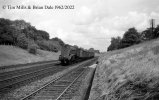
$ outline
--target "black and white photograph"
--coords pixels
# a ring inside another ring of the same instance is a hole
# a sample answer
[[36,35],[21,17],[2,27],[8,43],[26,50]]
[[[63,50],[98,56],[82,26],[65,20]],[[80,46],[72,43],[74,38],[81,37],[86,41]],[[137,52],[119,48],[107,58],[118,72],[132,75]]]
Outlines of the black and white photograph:
[[159,100],[159,0],[0,0],[0,100]]

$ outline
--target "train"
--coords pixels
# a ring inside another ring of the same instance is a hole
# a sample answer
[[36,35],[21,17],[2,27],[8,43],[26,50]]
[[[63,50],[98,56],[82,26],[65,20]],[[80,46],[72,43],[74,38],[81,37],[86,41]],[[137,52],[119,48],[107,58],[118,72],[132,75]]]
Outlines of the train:
[[88,50],[85,50],[81,48],[75,47],[77,46],[63,45],[61,48],[61,55],[59,57],[59,61],[60,61],[62,65],[68,65],[69,64],[78,62],[84,60],[92,58],[95,56],[95,53]]

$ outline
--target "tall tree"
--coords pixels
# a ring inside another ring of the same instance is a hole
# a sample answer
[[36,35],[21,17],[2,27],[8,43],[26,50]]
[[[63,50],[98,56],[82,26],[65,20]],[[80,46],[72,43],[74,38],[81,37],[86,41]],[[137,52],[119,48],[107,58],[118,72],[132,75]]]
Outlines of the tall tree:
[[158,38],[159,36],[159,26],[158,24],[154,31],[153,34],[154,32],[153,37],[154,38]]
[[153,38],[155,36],[153,36],[151,28],[148,28],[141,33],[141,37],[145,42],[145,40],[149,40]]
[[141,36],[140,35],[135,28],[130,28],[129,30],[128,28],[128,32],[127,30],[123,36],[120,46],[122,46],[120,48],[128,47],[129,46],[140,43],[141,41]]
[[108,51],[119,49],[120,44],[121,40],[121,37],[115,37],[117,38],[113,37],[111,39],[111,43],[107,50]]

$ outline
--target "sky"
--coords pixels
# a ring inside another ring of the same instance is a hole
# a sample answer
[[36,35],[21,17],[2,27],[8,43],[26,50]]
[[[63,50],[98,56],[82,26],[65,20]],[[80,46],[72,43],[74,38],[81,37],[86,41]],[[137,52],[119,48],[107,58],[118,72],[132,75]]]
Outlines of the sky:
[[[24,20],[34,26],[38,29],[47,31],[50,35],[50,38],[57,37],[61,38],[64,42],[73,45],[77,45],[86,49],[92,48],[97,49],[103,52],[107,50],[107,48],[110,44],[111,37],[121,36],[122,37],[125,31],[134,26],[139,32],[149,27],[150,27],[149,20],[154,18],[156,26],[159,22],[159,0],[0,0],[0,18],[5,18],[13,20],[20,19]],[[55,5],[74,5],[74,9],[8,9],[7,7],[8,5],[15,6],[20,5],[29,6],[51,6],[55,7]],[[2,7],[6,7],[5,9]]]

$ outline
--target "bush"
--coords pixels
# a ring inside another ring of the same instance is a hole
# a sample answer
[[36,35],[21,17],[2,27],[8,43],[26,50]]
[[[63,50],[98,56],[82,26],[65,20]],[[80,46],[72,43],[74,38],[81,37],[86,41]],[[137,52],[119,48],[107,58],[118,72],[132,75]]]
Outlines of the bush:
[[38,45],[40,49],[45,50],[49,50],[49,46],[47,42],[48,41],[37,41],[37,45]]
[[54,47],[50,50],[53,52],[58,52],[58,49],[55,47]]
[[37,52],[37,48],[34,46],[30,46],[28,49],[29,53],[34,54],[38,53]]
[[17,37],[17,41],[16,45],[24,49],[27,49],[29,44],[29,40],[26,38],[25,34],[22,34]]
[[54,44],[52,43],[54,42],[48,41],[42,40],[44,41],[37,41],[37,43],[40,49],[49,51],[58,52],[57,46]]
[[30,41],[28,48],[28,52],[32,54],[37,54],[37,49],[39,48],[37,44],[34,44],[36,43],[32,41],[31,43]]

